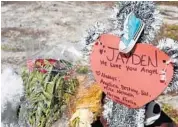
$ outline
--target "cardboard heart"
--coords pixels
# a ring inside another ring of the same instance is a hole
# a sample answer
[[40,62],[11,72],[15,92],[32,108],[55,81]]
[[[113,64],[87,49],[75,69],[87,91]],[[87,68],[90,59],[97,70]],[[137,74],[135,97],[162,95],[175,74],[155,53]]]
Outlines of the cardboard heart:
[[[168,85],[172,78],[173,74],[173,67],[171,63],[166,66],[165,62],[169,60],[169,56],[160,50],[153,46],[148,44],[137,44],[131,53],[126,55],[121,53],[119,53],[118,49],[120,38],[116,36],[107,34],[103,34],[95,43],[97,43],[93,47],[90,57],[91,68],[93,72],[94,76],[96,80],[100,85],[107,96],[117,103],[121,103],[130,108],[137,108],[141,107],[149,102],[153,100],[164,91],[164,90]],[[160,72],[164,69],[166,69],[165,77],[166,75],[166,81],[162,81],[160,77]]]

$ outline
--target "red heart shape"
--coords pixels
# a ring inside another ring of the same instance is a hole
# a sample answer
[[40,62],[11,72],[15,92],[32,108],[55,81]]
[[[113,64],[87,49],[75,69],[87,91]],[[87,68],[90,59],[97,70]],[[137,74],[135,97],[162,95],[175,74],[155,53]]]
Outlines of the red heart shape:
[[[148,44],[137,44],[130,55],[127,55],[119,53],[118,49],[120,38],[116,36],[107,34],[100,35],[99,41],[103,44],[101,45],[94,45],[90,58],[91,66],[95,79],[99,83],[106,95],[114,101],[123,104],[128,107],[133,108],[137,108],[141,107],[154,99],[161,94],[168,85],[172,78],[173,74],[173,67],[171,63],[166,66],[165,60],[166,61],[170,60],[169,56],[160,50],[153,46]],[[160,81],[160,71],[166,68],[166,81]],[[104,52],[100,55],[100,51],[104,47]]]

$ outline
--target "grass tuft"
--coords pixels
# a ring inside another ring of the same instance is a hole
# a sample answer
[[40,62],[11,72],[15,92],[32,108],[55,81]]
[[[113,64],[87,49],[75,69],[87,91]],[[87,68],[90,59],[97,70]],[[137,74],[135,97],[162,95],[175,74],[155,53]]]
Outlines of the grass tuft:
[[173,25],[168,24],[164,24],[160,30],[160,31],[158,35],[154,41],[153,40],[153,44],[158,44],[158,41],[161,39],[166,38],[170,38],[174,40],[178,40],[178,25],[172,24]]

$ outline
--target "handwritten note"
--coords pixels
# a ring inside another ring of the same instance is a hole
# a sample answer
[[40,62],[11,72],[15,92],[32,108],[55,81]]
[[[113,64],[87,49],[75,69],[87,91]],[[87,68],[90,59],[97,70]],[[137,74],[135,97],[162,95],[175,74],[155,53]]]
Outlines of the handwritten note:
[[168,64],[166,71],[166,81],[162,82],[160,79],[160,71],[164,69],[166,65],[165,61],[170,60],[169,56],[155,47],[151,45],[147,44],[136,44],[135,48],[131,53],[126,55],[119,52],[118,47],[120,40],[117,36],[106,34],[102,34],[93,47],[92,52],[90,58],[92,71],[98,83],[99,83],[106,95],[115,101],[131,108],[137,108],[141,107],[147,103],[154,99],[163,92],[168,85],[172,78],[173,74],[173,68],[172,64]]

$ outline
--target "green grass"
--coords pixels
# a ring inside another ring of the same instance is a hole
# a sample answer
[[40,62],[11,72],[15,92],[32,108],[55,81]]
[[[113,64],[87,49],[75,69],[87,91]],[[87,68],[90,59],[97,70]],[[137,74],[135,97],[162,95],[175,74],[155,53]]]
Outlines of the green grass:
[[164,36],[174,39],[174,40],[178,40],[178,25],[164,25],[163,32],[163,36]]
[[153,44],[157,44],[160,39],[166,38],[170,38],[174,40],[178,40],[178,25],[173,24],[173,25],[164,24],[160,30],[159,34],[158,35],[154,41],[153,40]]
[[17,47],[13,47],[8,45],[1,45],[1,50],[7,51],[18,52],[23,50]]
[[163,104],[163,108],[162,108],[165,113],[169,115],[168,116],[172,118],[174,122],[178,123],[178,111],[174,109],[173,108],[173,107],[168,104]]

